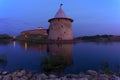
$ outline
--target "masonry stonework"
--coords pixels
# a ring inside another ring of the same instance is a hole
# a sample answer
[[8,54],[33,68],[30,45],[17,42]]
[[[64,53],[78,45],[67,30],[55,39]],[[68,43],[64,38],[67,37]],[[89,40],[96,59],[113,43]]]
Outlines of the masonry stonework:
[[49,34],[48,39],[53,40],[73,40],[72,28],[72,24],[73,20],[67,17],[65,13],[64,12],[60,6],[60,8],[56,14],[55,17],[47,21],[50,22],[49,29]]
[[72,40],[73,39],[72,28],[72,20],[65,18],[56,18],[49,20],[50,24],[49,29],[49,35],[48,39],[55,40]]

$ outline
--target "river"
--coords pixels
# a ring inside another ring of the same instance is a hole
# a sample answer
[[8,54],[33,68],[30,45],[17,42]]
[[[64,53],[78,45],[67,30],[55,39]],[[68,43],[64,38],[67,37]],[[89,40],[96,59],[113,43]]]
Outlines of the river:
[[22,70],[20,69],[24,69],[27,71],[31,71],[34,73],[40,73],[44,72],[51,73],[57,72],[62,73],[72,73],[77,74],[75,73],[85,72],[90,69],[98,71],[103,71],[103,72],[107,69],[108,69],[113,72],[119,72],[120,70],[120,42],[82,42],[74,44],[36,44],[24,42],[17,42],[13,41],[13,42],[4,43],[0,43],[0,71],[7,71],[11,72],[16,70],[17,69]]

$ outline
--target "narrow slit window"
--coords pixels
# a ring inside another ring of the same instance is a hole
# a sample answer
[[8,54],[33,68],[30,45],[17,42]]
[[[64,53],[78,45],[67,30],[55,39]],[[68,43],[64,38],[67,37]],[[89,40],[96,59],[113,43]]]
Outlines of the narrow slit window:
[[63,28],[63,25],[60,26]]

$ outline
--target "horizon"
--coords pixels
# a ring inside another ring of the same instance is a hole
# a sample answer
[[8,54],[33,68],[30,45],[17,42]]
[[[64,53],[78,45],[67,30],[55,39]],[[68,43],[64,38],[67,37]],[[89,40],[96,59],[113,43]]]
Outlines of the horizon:
[[20,31],[35,29],[40,26],[41,26],[46,29],[48,29],[49,25],[49,24],[48,20],[54,17],[59,8],[59,7],[61,3],[63,4],[62,8],[69,18],[72,18],[74,21],[72,25],[73,33],[74,37],[80,36],[97,35],[107,34],[110,35],[120,35],[120,30],[119,32],[120,26],[120,1],[118,0],[90,0],[92,1],[86,0],[80,0],[82,1],[77,0],[76,2],[72,0],[71,1],[65,0],[67,1],[59,0],[54,0],[50,1],[46,0],[42,1],[37,0],[33,2],[34,1],[27,1],[29,0],[24,1],[22,0],[18,1],[10,0],[1,0],[0,3],[0,29],[0,34],[5,33],[13,35],[19,35]]

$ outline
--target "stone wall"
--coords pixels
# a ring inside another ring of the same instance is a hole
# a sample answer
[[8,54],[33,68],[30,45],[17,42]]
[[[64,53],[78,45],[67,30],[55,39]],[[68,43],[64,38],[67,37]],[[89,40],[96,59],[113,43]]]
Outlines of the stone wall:
[[43,29],[39,30],[40,29],[37,29],[33,30],[29,30],[21,32],[20,36],[20,40],[24,40],[29,39],[27,40],[35,39],[40,40],[43,39],[41,40],[46,39],[48,38],[48,33],[47,29]]
[[72,40],[73,39],[72,28],[72,24],[71,20],[62,18],[54,18],[54,19],[50,21],[49,31],[49,35],[48,39],[55,40]]
[[32,34],[37,34],[44,35],[48,35],[47,30],[43,29],[39,30],[40,29],[37,29],[33,30],[29,30],[21,32],[21,35]]

